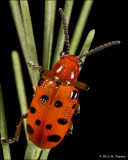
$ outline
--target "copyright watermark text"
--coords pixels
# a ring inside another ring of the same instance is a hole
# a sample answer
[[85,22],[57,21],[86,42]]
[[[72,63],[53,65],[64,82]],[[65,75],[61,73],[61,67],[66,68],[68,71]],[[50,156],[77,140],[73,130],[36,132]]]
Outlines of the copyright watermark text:
[[103,155],[99,155],[99,158],[103,159],[101,158],[106,159],[126,159],[126,155],[116,155],[118,154],[114,155],[110,155],[104,154]]

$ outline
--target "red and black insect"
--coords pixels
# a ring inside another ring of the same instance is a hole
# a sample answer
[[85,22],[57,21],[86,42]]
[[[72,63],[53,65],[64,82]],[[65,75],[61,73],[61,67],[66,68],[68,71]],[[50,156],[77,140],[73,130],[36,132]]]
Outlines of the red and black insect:
[[37,66],[30,61],[28,65],[38,70],[42,74],[44,75],[39,81],[33,98],[29,108],[28,112],[22,116],[17,128],[15,135],[13,139],[9,139],[1,138],[1,143],[12,143],[19,140],[19,137],[22,123],[24,118],[27,118],[26,127],[29,138],[35,145],[41,148],[52,148],[59,144],[67,133],[68,136],[72,133],[73,127],[72,120],[72,116],[80,112],[80,106],[78,101],[79,93],[77,88],[82,89],[88,91],[89,87],[85,84],[81,82],[76,81],[79,75],[79,69],[82,65],[81,58],[109,47],[113,45],[116,45],[120,43],[120,41],[116,41],[110,42],[95,48],[84,54],[80,56],[75,56],[70,54],[70,48],[68,30],[63,10],[61,8],[59,9],[63,23],[65,38],[66,47],[66,51],[60,53],[60,59],[55,65],[52,71],[47,70],[43,70],[40,66]]

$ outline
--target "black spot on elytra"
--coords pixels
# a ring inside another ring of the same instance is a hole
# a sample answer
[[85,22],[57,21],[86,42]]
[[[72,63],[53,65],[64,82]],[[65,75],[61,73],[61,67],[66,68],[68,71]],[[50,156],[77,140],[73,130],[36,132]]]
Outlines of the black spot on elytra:
[[77,99],[78,95],[78,93],[75,89],[73,92],[72,90],[71,97],[72,101],[73,100]]
[[34,132],[33,127],[32,129],[31,125],[27,124],[27,132],[32,135]]
[[76,104],[75,104],[72,106],[73,110],[76,106]]
[[35,107],[32,107],[31,105],[30,109],[30,113],[34,114],[36,111]]
[[61,107],[62,106],[62,102],[58,101],[56,101],[55,104],[56,107]]
[[46,127],[46,129],[51,129],[52,127],[52,125],[51,124],[47,124]]
[[39,126],[41,123],[41,121],[40,120],[36,120],[35,123],[37,123],[35,124]]
[[44,78],[41,78],[38,83],[38,86],[40,86],[44,80]]
[[49,142],[56,142],[60,141],[61,137],[58,135],[50,135],[52,136],[48,136],[48,138],[47,138]]
[[58,123],[64,125],[68,123],[68,121],[66,119],[60,118],[58,119]]
[[57,88],[58,87],[62,84],[62,83],[58,81],[56,83]]
[[44,94],[41,98],[41,99],[44,103],[48,102],[48,97],[45,95]]

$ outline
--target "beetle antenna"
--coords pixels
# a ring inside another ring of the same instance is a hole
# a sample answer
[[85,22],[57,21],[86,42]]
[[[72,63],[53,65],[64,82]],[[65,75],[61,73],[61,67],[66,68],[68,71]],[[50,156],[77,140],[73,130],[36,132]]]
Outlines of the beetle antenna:
[[80,59],[84,57],[85,56],[87,56],[100,51],[115,45],[117,45],[121,43],[118,39],[117,41],[114,41],[106,43],[102,45],[100,45],[100,46],[90,50],[90,51],[87,52],[77,57],[77,59]]
[[63,24],[64,31],[65,37],[66,51],[69,55],[70,53],[70,46],[69,39],[68,30],[68,26],[67,26],[65,17],[64,12],[62,8],[59,8],[59,10]]

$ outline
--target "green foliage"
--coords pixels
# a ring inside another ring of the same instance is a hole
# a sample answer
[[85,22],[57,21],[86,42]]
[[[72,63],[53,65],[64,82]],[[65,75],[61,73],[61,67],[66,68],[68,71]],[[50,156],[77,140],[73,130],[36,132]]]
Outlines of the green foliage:
[[[10,0],[9,2],[15,25],[19,39],[22,50],[23,55],[26,63],[26,67],[28,70],[30,78],[32,83],[32,87],[35,88],[39,79],[39,73],[36,71],[28,67],[27,62],[31,61],[38,65],[38,61],[36,47],[33,32],[30,14],[29,9],[28,1],[12,1]],[[43,63],[42,65],[44,69],[49,69],[50,67],[52,49],[54,33],[55,16],[56,10],[56,5],[57,1],[45,1],[45,5],[44,26],[44,38],[45,40],[43,46]],[[12,59],[16,85],[17,89],[17,92],[19,100],[21,112],[22,116],[27,110],[27,103],[25,90],[21,66],[19,57],[17,51],[12,51]],[[76,49],[79,44],[83,30],[85,27],[86,22],[92,5],[94,0],[90,1],[86,0],[87,1],[84,1],[82,9],[71,41],[71,53],[75,53]],[[25,132],[27,140],[27,145],[25,153],[25,158],[23,159],[38,159],[40,155],[40,160],[46,160],[50,151],[50,149],[43,149],[43,150],[37,147],[28,140],[28,137],[25,130]],[[55,52],[52,64],[52,68],[59,59],[59,53],[63,50],[64,44],[64,35],[62,23],[61,23],[58,36]],[[3,101],[2,96],[2,90],[0,85],[0,103],[1,123],[0,127],[1,135],[2,137],[6,137],[7,139],[7,132],[6,121],[5,117]],[[66,0],[65,3],[64,9],[66,20],[68,26],[70,19],[74,1],[72,0]],[[80,53],[81,54],[85,53],[89,48],[93,40],[95,32],[95,30],[91,30],[93,31],[90,31],[87,37]],[[9,146],[7,143],[6,145],[2,145],[3,149],[4,160],[5,159],[11,159],[10,150]],[[24,122],[24,128],[25,126],[25,120]],[[18,85],[17,83],[18,80]]]
[[[0,133],[1,137],[8,138],[7,128],[6,123],[5,113],[4,109],[4,105],[2,93],[2,88],[0,83]],[[4,159],[6,160],[7,159],[11,159],[10,149],[9,144],[4,145],[4,143],[2,146]]]

